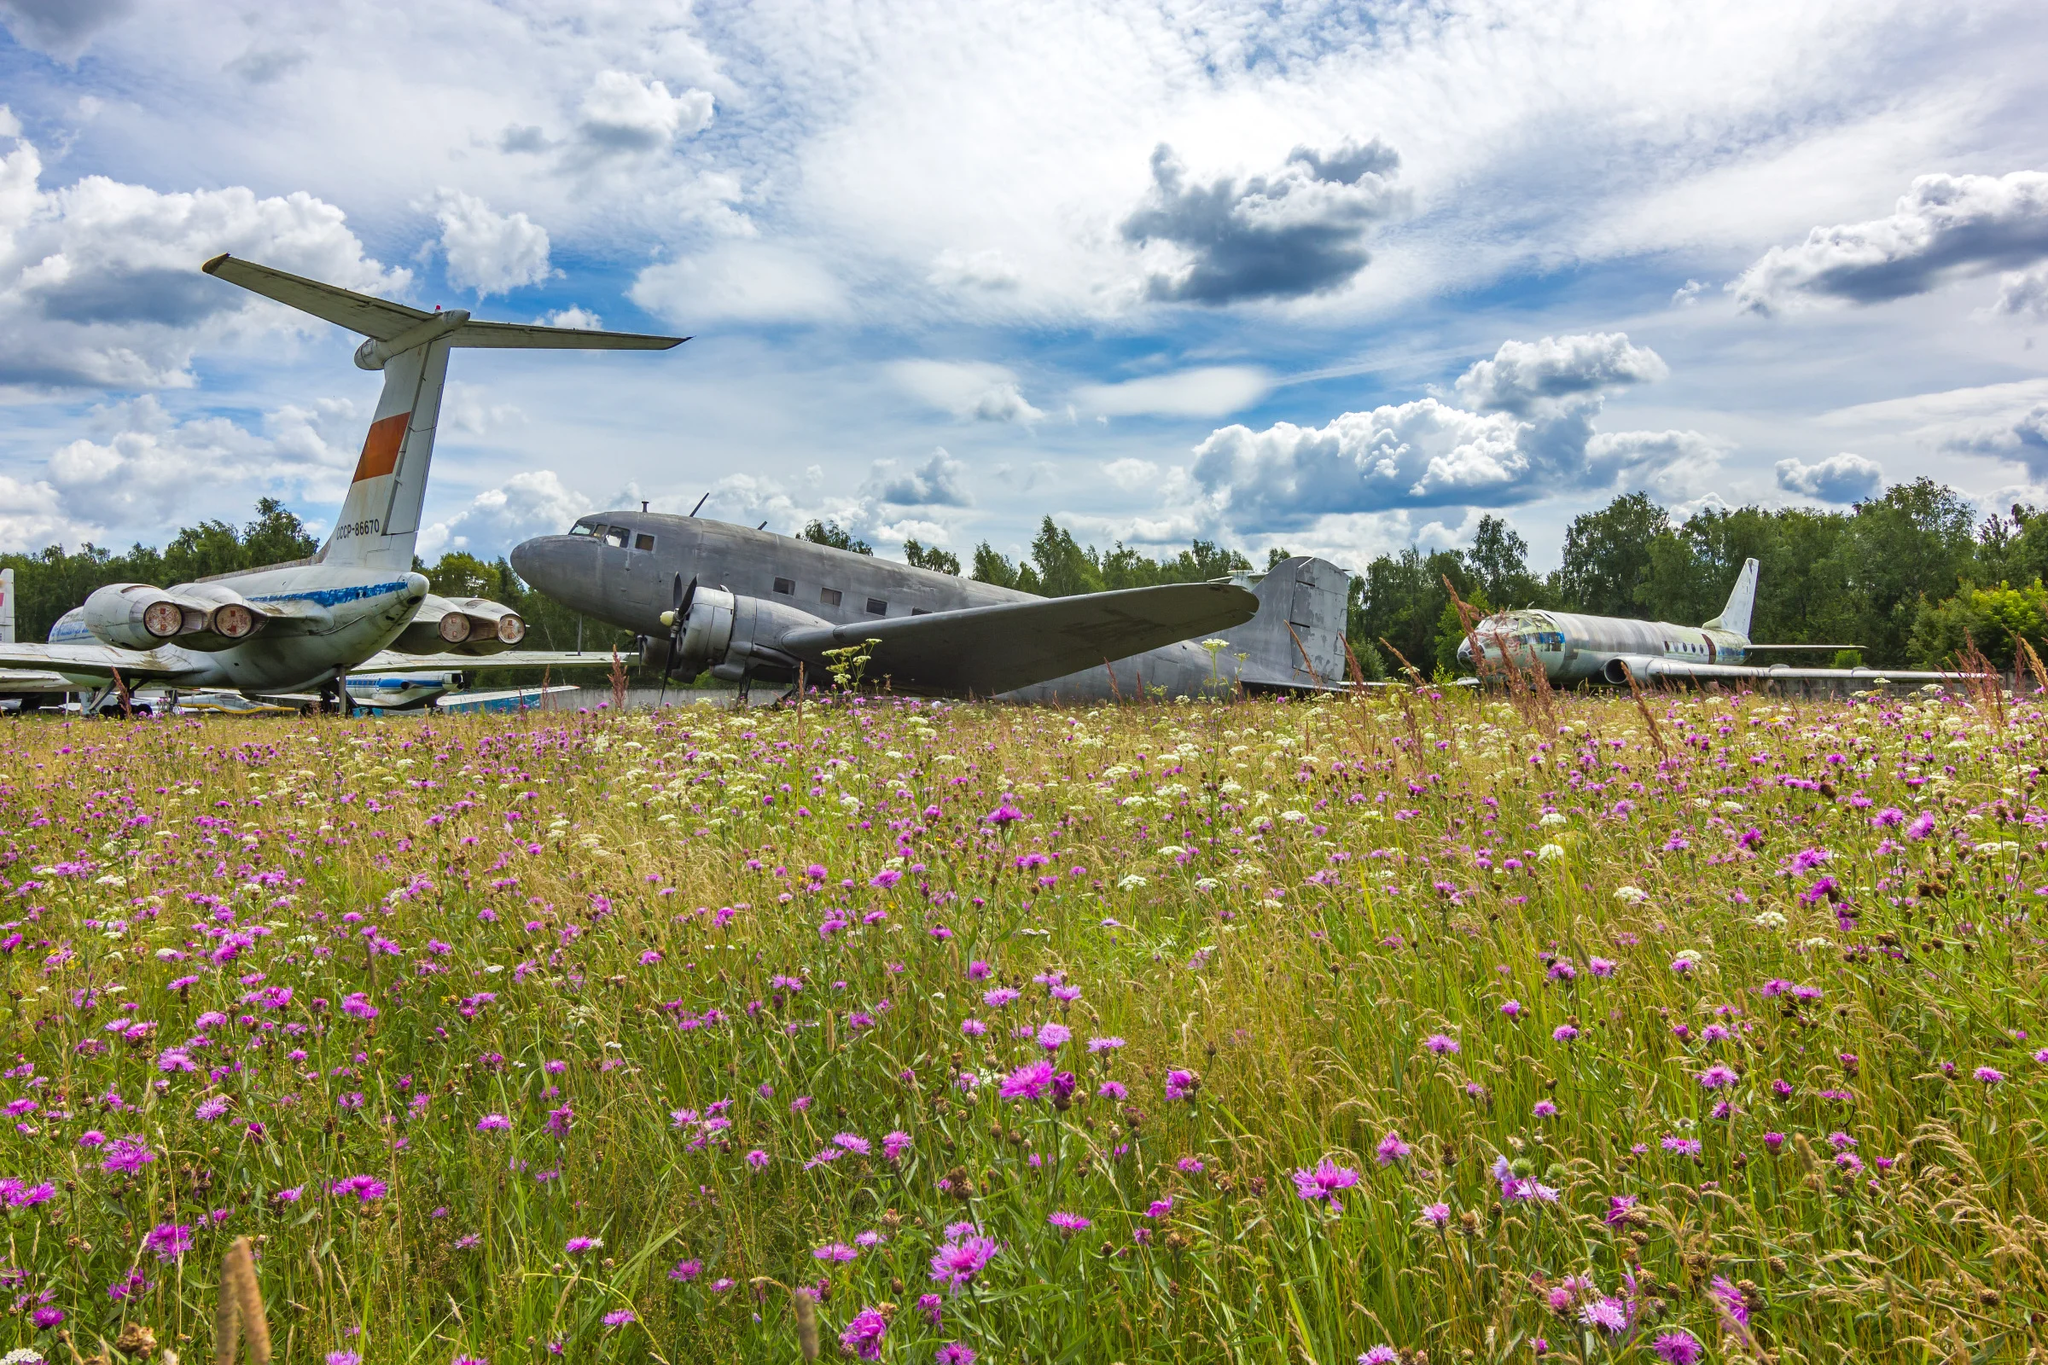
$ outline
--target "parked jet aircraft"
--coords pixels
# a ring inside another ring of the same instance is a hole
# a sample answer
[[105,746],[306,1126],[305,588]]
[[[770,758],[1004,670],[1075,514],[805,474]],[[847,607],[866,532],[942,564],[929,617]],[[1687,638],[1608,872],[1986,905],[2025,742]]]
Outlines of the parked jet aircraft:
[[481,599],[449,600],[429,593],[427,579],[411,569],[449,353],[454,348],[669,349],[683,338],[474,321],[465,309],[430,313],[222,255],[204,263],[204,272],[367,336],[354,358],[359,368],[384,371],[383,389],[337,522],[325,545],[312,558],[165,588],[127,582],[102,586],[52,628],[49,644],[0,643],[0,667],[47,670],[80,687],[99,688],[93,711],[116,689],[153,681],[174,688],[223,688],[270,694],[330,685],[345,708],[347,693],[339,682],[358,665],[384,670],[447,668],[451,656],[492,656],[493,666],[592,664],[594,656],[516,653],[526,626],[510,608]]
[[1851,646],[1761,645],[1749,640],[1758,575],[1758,560],[1747,559],[1721,614],[1696,628],[1663,622],[1529,609],[1497,613],[1477,623],[1456,652],[1461,665],[1473,667],[1475,639],[1489,665],[1497,667],[1508,657],[1521,669],[1541,667],[1550,683],[1602,682],[1619,685],[1634,679],[1674,678],[1699,682],[1887,680],[1895,682],[1954,681],[1960,674],[1861,667],[1849,669],[1792,667],[1750,662],[1751,654],[1774,651],[1855,648]]
[[[565,534],[527,540],[510,554],[514,569],[527,583],[577,611],[635,631],[643,637],[643,662],[687,679],[708,668],[720,680],[786,683],[827,677],[829,651],[875,641],[864,676],[903,692],[1071,701],[1152,695],[1196,695],[1221,689],[1317,689],[1342,685],[1348,575],[1326,560],[1291,557],[1260,578],[1159,586],[1050,599],[711,519],[616,510],[584,517]],[[1213,650],[1196,641],[1222,640]]]

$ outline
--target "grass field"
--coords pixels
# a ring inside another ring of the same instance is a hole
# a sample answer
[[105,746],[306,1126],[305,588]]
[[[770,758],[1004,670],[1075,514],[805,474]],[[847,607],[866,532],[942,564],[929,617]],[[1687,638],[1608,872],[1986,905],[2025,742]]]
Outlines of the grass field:
[[1732,1360],[1952,1362],[2040,1358],[2048,1311],[2043,942],[2043,712],[2032,703],[1920,698],[1799,706],[1753,696],[1561,699],[1541,709],[1423,692],[1356,701],[1039,710],[870,700],[771,712],[392,721],[19,722],[0,729],[0,971],[5,973],[8,1336],[68,1365],[135,1325],[195,1360],[208,1353],[221,1252],[246,1234],[284,1361],[797,1360],[812,1319],[825,1355],[911,1362]]

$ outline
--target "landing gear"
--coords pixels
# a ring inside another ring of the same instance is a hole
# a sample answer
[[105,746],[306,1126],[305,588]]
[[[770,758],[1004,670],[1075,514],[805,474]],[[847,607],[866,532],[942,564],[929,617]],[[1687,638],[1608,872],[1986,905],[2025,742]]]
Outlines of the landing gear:
[[337,673],[336,678],[320,687],[320,710],[325,711],[331,706],[334,712],[343,719],[351,719],[354,713],[353,699],[346,685],[346,673]]

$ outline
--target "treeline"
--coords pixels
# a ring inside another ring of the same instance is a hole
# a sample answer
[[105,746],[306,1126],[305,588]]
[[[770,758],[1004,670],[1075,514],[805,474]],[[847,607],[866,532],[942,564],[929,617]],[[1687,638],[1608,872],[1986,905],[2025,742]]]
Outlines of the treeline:
[[1697,624],[1718,615],[1745,559],[1758,559],[1761,573],[1751,635],[1759,642],[1856,646],[1862,663],[1939,668],[1972,641],[2002,667],[2010,667],[2021,636],[2041,650],[2048,627],[2048,514],[2022,505],[1981,519],[1963,494],[1924,477],[1840,512],[1800,508],[1706,508],[1681,523],[1644,493],[1629,494],[1570,523],[1559,567],[1540,576],[1528,567],[1526,542],[1500,517],[1483,517],[1470,549],[1380,555],[1354,583],[1353,636],[1391,642],[1420,667],[1450,666],[1461,634],[1443,581],[1448,578],[1469,603],[1489,608],[1535,607]]
[[[1027,555],[1015,563],[984,541],[975,550],[968,575],[971,579],[1045,596],[1064,596],[1109,590],[1206,580],[1251,570],[1251,563],[1241,554],[1200,539],[1174,557],[1157,561],[1118,542],[1107,553],[1078,543],[1072,534],[1046,515]],[[802,539],[863,555],[873,554],[871,546],[834,521],[811,520],[799,534]],[[904,559],[913,566],[958,575],[963,571],[958,556],[912,539],[905,542]],[[1287,556],[1286,550],[1269,552],[1269,565]]]

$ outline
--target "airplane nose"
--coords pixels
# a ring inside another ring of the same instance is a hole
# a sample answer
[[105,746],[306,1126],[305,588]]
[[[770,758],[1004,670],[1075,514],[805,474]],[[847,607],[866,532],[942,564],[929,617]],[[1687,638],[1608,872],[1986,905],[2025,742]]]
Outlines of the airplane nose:
[[541,536],[522,542],[511,550],[509,560],[517,576],[532,588],[578,611],[592,611],[592,604],[585,600],[592,596],[596,567],[595,559],[596,541],[593,536]]
[[1456,651],[1456,658],[1460,664],[1469,665],[1472,660],[1471,640],[1467,638],[1458,645]]

